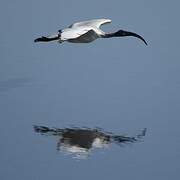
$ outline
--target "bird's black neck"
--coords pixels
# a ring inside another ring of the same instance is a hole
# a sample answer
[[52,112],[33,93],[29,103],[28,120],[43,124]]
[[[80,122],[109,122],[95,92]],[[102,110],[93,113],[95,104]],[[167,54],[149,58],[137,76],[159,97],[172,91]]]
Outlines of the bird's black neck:
[[103,37],[105,38],[118,37],[128,36],[127,32],[122,30],[119,30],[119,31],[112,33],[106,33]]
[[107,33],[101,37],[106,38],[110,38],[115,37],[114,34],[115,33]]

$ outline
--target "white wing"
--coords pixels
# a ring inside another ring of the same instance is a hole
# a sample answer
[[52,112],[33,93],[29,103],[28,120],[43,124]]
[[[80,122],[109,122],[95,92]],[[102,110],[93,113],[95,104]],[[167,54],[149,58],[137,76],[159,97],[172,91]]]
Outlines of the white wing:
[[95,20],[91,20],[79,22],[75,23],[68,27],[71,28],[85,26],[93,26],[97,28],[98,28],[102,25],[108,23],[112,22],[111,21],[110,19],[93,19]]
[[92,29],[91,27],[87,27],[81,28],[83,27],[78,27],[76,28],[68,28],[63,30],[61,34],[61,40],[65,41],[66,40],[73,39],[77,38],[86,33]]

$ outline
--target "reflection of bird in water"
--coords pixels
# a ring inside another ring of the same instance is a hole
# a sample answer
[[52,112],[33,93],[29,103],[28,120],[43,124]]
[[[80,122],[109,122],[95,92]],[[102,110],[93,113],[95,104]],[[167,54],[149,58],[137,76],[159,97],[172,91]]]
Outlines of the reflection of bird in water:
[[66,128],[62,129],[54,128],[50,128],[43,126],[34,126],[34,128],[35,132],[48,135],[58,136],[59,140],[57,144],[57,150],[61,150],[75,154],[75,156],[87,154],[91,149],[107,147],[108,145],[109,144],[113,142],[119,145],[127,143],[131,143],[139,141],[146,133],[146,129],[145,129],[139,134],[133,137],[131,137],[120,135],[114,135],[113,133],[105,132],[101,129],[97,128],[96,129],[84,128]]
[[43,36],[34,40],[34,42],[43,42],[56,41],[60,43],[64,42],[65,41],[73,43],[88,43],[93,41],[99,38],[104,38],[121,37],[132,36],[138,38],[144,42],[147,46],[147,43],[142,36],[139,35],[133,32],[132,32],[121,30],[115,31],[117,32],[107,33],[105,32],[100,29],[100,26],[104,24],[110,23],[112,21],[109,19],[96,19],[92,20],[79,22],[73,24],[67,28],[60,30],[55,34],[47,37]]

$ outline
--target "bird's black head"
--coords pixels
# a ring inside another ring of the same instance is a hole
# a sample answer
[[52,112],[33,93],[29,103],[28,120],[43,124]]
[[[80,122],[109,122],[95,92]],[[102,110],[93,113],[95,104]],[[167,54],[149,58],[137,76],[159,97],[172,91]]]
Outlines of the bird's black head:
[[147,45],[147,43],[143,37],[135,33],[127,31],[121,30],[118,31],[114,33],[114,37],[120,37],[129,36],[133,36],[140,39]]
[[126,34],[129,32],[122,30],[120,30],[116,32],[115,31],[114,36],[118,37],[123,36],[121,37],[125,36],[129,36]]

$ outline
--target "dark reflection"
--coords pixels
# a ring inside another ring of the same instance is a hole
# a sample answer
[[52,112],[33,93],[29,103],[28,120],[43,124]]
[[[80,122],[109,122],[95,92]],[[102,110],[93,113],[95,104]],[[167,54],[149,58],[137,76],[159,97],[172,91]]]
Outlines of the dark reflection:
[[141,131],[140,133],[135,136],[116,135],[110,132],[106,132],[99,128],[92,129],[88,128],[76,128],[78,127],[72,128],[66,128],[62,129],[56,128],[50,128],[43,126],[34,126],[34,131],[43,135],[50,135],[58,137],[57,148],[58,151],[62,151],[70,153],[74,155],[74,157],[78,157],[82,158],[83,157],[87,157],[89,154],[90,150],[98,148],[102,148],[107,147],[110,143],[114,143],[120,145],[137,142],[139,141],[145,136],[146,132],[146,128]]
[[23,87],[28,86],[31,81],[31,79],[29,78],[12,78],[14,79],[3,80],[5,81],[0,81],[0,91],[7,91],[14,88]]

